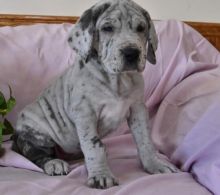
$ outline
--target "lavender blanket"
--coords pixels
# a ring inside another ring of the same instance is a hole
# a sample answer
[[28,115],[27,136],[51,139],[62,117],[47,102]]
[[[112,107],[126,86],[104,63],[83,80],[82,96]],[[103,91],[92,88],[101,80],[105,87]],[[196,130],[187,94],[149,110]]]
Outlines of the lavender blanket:
[[[0,160],[0,195],[26,195],[63,194],[74,195],[97,194],[110,195],[114,194],[121,195],[128,194],[161,195],[167,194],[172,195],[184,195],[188,194],[199,195],[208,195],[212,194],[220,195],[220,188],[218,184],[220,180],[220,60],[220,53],[196,31],[181,22],[173,21],[165,21],[155,24],[159,38],[159,46],[157,52],[157,65],[147,64],[143,74],[145,81],[145,92],[146,106],[150,109],[150,114],[153,140],[159,151],[169,157],[171,161],[180,167],[183,172],[176,174],[166,174],[150,175],[144,172],[137,157],[137,151],[128,128],[126,124],[122,124],[120,128],[103,140],[106,145],[111,169],[120,181],[120,185],[106,190],[89,189],[85,184],[87,175],[83,161],[70,161],[72,170],[67,176],[61,176],[51,177],[43,174],[41,169],[22,156],[10,150],[10,141],[3,142],[6,152]],[[24,106],[34,100],[43,89],[74,62],[74,54],[66,43],[66,38],[71,27],[69,24],[57,25],[40,25],[13,27],[0,27],[0,88],[7,94],[7,84],[11,85],[18,103],[15,110],[9,117],[11,121],[15,122],[17,113]]]

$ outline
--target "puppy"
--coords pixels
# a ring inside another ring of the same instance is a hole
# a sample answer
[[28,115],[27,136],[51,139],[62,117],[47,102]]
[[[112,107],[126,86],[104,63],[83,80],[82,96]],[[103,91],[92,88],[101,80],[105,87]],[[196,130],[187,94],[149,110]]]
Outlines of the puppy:
[[69,167],[68,163],[56,157],[54,148],[58,147],[68,153],[72,153],[77,158],[83,153],[88,173],[88,185],[97,188],[106,188],[119,184],[108,166],[105,149],[101,139],[103,137],[116,128],[126,119],[137,145],[139,156],[144,170],[150,173],[165,173],[176,172],[177,170],[171,163],[164,162],[157,157],[157,153],[150,139],[149,130],[147,122],[148,116],[144,103],[144,82],[141,73],[144,69],[146,60],[154,64],[156,63],[155,52],[157,48],[157,38],[153,23],[147,11],[146,11],[131,0],[104,0],[99,2],[91,8],[85,12],[73,28],[68,40],[71,47],[76,51],[77,55],[74,65],[69,68],[64,74],[45,90],[37,100],[23,109],[19,114],[14,137],[13,149],[20,153],[43,169],[46,174],[51,175],[66,175],[69,171]]

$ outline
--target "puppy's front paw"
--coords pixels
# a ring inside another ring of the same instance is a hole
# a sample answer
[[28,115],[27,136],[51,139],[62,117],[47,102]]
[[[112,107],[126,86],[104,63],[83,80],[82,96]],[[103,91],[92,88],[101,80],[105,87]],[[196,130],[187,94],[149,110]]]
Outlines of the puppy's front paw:
[[114,186],[118,185],[118,181],[110,174],[101,174],[88,178],[88,182],[87,182],[90,187],[100,189],[104,189]]
[[57,175],[67,175],[69,172],[69,164],[66,162],[62,160],[58,159],[54,159],[52,160],[51,160],[45,163],[43,168],[45,173],[52,176]]
[[146,172],[150,173],[150,174],[167,173],[175,173],[180,172],[180,170],[172,164],[166,161],[164,161],[160,159],[157,157],[155,158],[154,158],[150,160],[145,161],[143,165]]

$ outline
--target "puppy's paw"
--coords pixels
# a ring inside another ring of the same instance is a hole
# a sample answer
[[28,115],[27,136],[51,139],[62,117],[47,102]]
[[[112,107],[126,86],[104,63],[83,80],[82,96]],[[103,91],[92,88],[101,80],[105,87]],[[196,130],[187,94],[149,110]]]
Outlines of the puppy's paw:
[[51,160],[45,163],[43,168],[45,173],[52,176],[59,175],[66,175],[68,174],[70,169],[69,168],[69,164],[66,162],[62,160],[58,159],[54,159],[52,160]]
[[118,181],[110,174],[100,174],[89,178],[88,179],[87,183],[90,187],[100,189],[104,189],[114,186],[118,185]]
[[145,171],[151,174],[166,173],[176,173],[180,172],[180,170],[172,164],[166,161],[164,161],[158,158],[156,158],[149,160],[145,161],[145,163],[143,164]]

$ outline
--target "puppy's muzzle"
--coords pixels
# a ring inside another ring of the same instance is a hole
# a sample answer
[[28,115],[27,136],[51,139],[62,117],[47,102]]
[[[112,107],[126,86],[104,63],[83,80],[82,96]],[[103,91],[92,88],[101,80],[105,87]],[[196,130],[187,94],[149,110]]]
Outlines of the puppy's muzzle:
[[136,48],[132,47],[127,47],[121,50],[121,52],[123,57],[124,63],[124,70],[137,70],[138,66],[139,59],[140,55],[140,50]]

